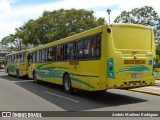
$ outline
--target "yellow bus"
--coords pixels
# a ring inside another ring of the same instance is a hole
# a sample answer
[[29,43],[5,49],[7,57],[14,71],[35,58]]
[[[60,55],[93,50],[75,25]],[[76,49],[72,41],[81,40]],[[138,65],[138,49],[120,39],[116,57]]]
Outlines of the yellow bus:
[[21,51],[13,53],[6,55],[6,65],[5,70],[8,75],[12,75],[17,77],[18,78],[22,77],[23,76],[27,76],[28,74],[28,60],[27,58],[28,54],[28,50],[25,50]]
[[154,67],[155,61],[155,45],[153,29],[142,25],[130,24],[108,24],[68,37],[33,49],[29,50],[29,61],[28,74],[29,78],[33,78],[36,83],[39,80],[53,83],[63,85],[65,91],[69,93],[75,88],[77,89],[89,91],[104,91],[111,88],[126,88],[144,86],[149,85],[153,85],[155,82],[155,71]]

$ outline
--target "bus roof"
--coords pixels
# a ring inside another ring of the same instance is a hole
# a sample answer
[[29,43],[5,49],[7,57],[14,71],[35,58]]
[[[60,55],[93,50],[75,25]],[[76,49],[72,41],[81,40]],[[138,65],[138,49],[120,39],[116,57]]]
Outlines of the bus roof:
[[76,34],[62,39],[49,43],[41,46],[35,47],[37,48],[33,48],[29,50],[30,52],[35,51],[46,48],[47,47],[52,47],[50,46],[61,44],[72,41],[73,40],[78,40],[78,39],[86,37],[94,34],[101,33],[102,31],[103,26],[99,26],[99,27],[94,28],[83,32],[81,33]]
[[110,25],[113,27],[119,27],[117,26],[122,27],[135,27],[147,29],[153,29],[151,27],[139,24],[133,24],[129,23],[131,24],[127,23],[115,23]]
[[[103,27],[123,27],[121,26],[128,27],[135,27],[147,29],[151,29],[151,27],[146,26],[138,24],[134,24],[122,23],[115,23],[113,24],[108,24],[104,25],[88,30],[74,35],[64,38],[61,39],[50,43],[45,44],[41,46],[36,47],[29,50],[27,51],[31,52],[47,48],[48,47],[52,47],[50,46],[61,44],[72,41],[73,40],[78,40],[78,39],[86,37],[94,34],[101,33],[103,29]],[[19,52],[8,54],[8,55],[20,53],[25,52],[25,50]]]
[[12,53],[5,55],[7,56],[17,54],[25,52],[28,52],[28,50],[21,50],[23,51],[19,51]]

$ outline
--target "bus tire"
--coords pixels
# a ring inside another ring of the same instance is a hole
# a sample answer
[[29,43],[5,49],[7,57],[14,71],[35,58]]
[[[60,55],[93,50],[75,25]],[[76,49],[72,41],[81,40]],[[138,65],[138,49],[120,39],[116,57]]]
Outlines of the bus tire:
[[33,79],[35,83],[39,83],[38,82],[36,75],[36,72],[34,70],[33,75]]
[[63,78],[63,83],[64,91],[67,93],[72,93],[73,91],[71,81],[70,75],[69,74],[65,74]]
[[16,77],[19,79],[20,78],[19,74],[19,70],[17,69],[16,73]]
[[8,67],[7,69],[7,73],[9,77],[10,76]]

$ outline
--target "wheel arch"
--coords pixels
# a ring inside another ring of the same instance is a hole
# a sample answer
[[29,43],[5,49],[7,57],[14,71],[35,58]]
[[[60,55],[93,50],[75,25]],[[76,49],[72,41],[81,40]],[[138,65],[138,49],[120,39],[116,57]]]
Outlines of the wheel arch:
[[32,79],[34,77],[35,71],[34,69],[32,72]]
[[64,81],[64,77],[67,75],[71,76],[70,75],[68,72],[64,72],[62,82],[63,85]]

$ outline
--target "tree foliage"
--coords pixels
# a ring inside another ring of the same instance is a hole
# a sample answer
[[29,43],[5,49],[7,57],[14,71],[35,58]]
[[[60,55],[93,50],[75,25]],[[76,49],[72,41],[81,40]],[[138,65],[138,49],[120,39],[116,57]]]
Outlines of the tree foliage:
[[5,46],[11,49],[12,52],[12,50],[16,51],[21,50],[21,41],[16,35],[12,34],[11,34],[8,36],[4,37],[1,41],[1,45]]
[[74,34],[79,33],[86,30],[96,27],[100,25],[103,25],[105,22],[104,18],[98,18],[98,19],[94,16],[94,12],[93,11],[89,11],[82,9],[78,10],[74,9],[67,10],[62,9],[58,10],[55,10],[51,12],[47,11],[44,11],[43,15],[37,19],[35,20],[29,20],[24,26],[17,30],[16,35],[17,38],[22,40],[23,44],[28,45],[28,44],[39,45],[44,44],[61,39]]
[[116,23],[128,23],[141,24],[153,27],[158,27],[159,25],[159,17],[157,13],[153,8],[148,6],[145,6],[141,8],[137,8],[130,10],[132,11],[124,11],[118,16],[117,17],[114,21]]

